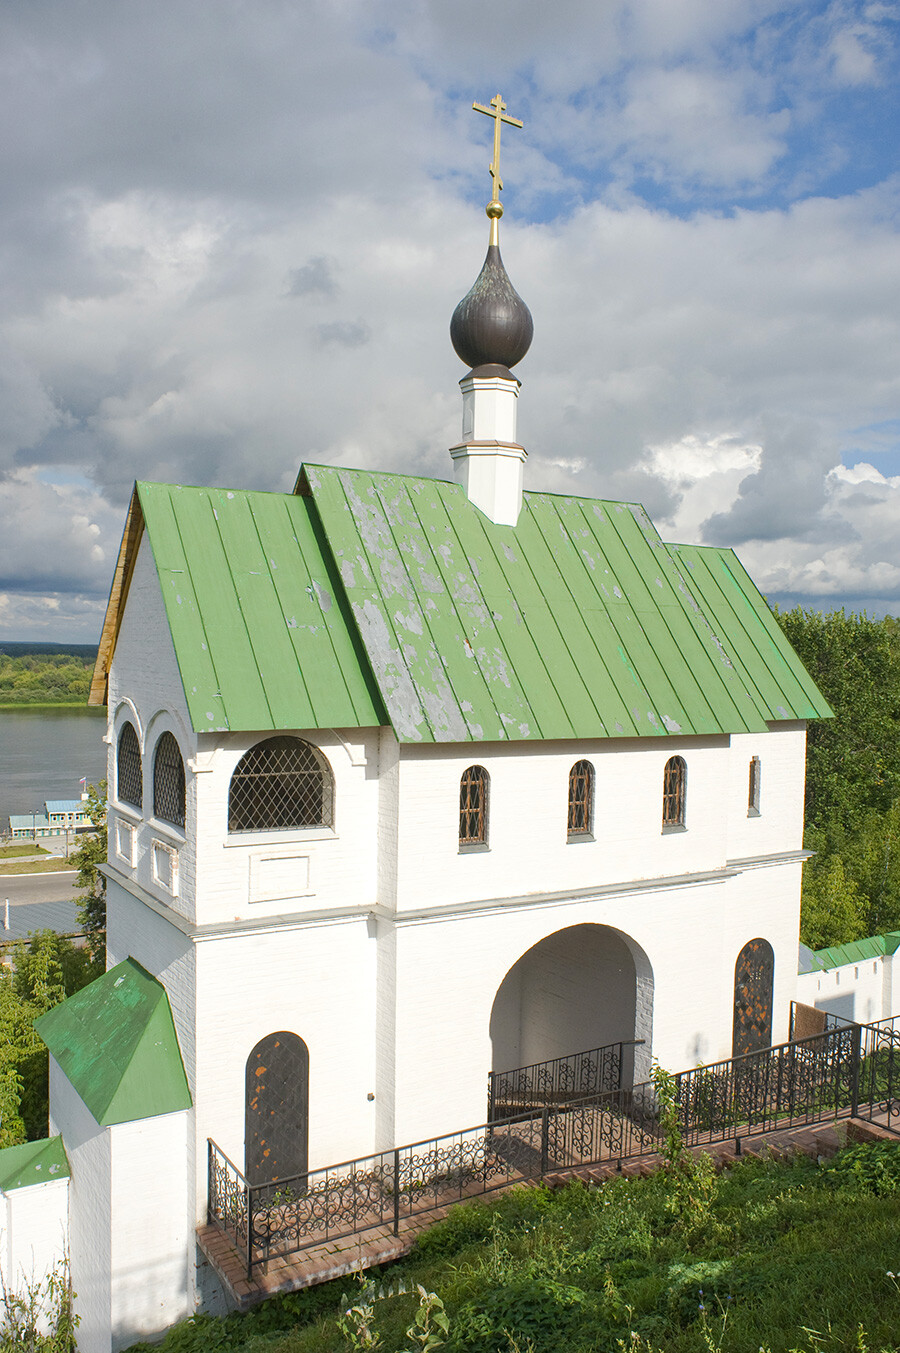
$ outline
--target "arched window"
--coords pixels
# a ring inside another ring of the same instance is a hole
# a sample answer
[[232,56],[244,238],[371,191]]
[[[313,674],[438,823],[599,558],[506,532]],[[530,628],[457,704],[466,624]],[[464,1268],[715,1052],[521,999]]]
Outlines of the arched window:
[[185,774],[183,760],[176,738],[166,730],[156,744],[153,773],[153,812],[155,817],[181,828],[185,827]]
[[686,763],[682,757],[676,755],[667,761],[664,772],[662,828],[683,827],[685,823],[686,779]]
[[568,834],[570,838],[580,836],[591,835],[593,826],[594,770],[592,764],[584,759],[574,764],[570,771],[568,797]]
[[230,784],[228,826],[229,833],[333,826],[334,814],[333,777],[328,763],[317,749],[295,737],[279,735],[257,744],[246,753],[235,769]]
[[466,769],[461,778],[460,791],[459,845],[487,844],[489,775],[483,767],[476,765]]
[[125,722],[120,730],[117,749],[117,765],[116,788],[119,801],[132,805],[140,810],[143,806],[142,771],[140,750],[136,732],[131,722]]

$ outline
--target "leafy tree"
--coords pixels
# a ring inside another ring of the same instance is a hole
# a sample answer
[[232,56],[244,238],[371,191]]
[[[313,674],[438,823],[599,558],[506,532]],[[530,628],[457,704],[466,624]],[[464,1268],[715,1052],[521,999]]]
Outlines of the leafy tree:
[[848,942],[866,934],[866,902],[853,880],[847,876],[840,856],[830,855],[821,862],[810,862],[805,865],[800,936],[802,942],[814,950]]
[[48,1051],[33,1028],[33,1021],[86,984],[96,975],[87,950],[78,950],[70,941],[50,930],[43,930],[15,946],[12,969],[0,969],[0,1110],[3,1116],[0,1126],[0,1147],[44,1137],[48,1129]]
[[99,786],[89,785],[87,810],[93,829],[82,834],[79,845],[72,858],[78,869],[77,886],[85,891],[80,894],[79,918],[96,975],[101,975],[105,968],[106,912],[105,879],[99,867],[107,861],[107,810],[106,781],[101,781]]
[[891,616],[879,622],[862,615],[794,610],[783,614],[776,610],[777,620],[836,713],[834,719],[813,721],[808,728],[807,782],[804,844],[818,854],[804,868],[801,938],[813,948],[842,943],[900,925],[900,626]]

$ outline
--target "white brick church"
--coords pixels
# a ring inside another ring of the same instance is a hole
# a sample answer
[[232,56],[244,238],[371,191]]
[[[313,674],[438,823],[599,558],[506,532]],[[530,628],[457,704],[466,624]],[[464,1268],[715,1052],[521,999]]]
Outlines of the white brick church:
[[[484,271],[453,317],[453,343],[465,363],[462,440],[451,452],[454,481],[305,465],[291,494],[140,483],[134,488],[105,623],[91,701],[109,706],[108,974],[40,1021],[51,1055],[51,1139],[19,1149],[6,1205],[27,1216],[5,1258],[7,1282],[67,1233],[83,1353],[109,1353],[223,1298],[197,1247],[196,1228],[206,1223],[208,1138],[254,1181],[283,1177],[484,1121],[488,1073],[635,1039],[628,1078],[645,1079],[652,1055],[672,1071],[785,1039],[797,972],[806,722],[830,712],[731,550],[665,545],[639,505],[553,495],[522,486],[526,453],[516,440],[517,363],[529,345],[532,321],[499,261],[496,212]],[[38,1147],[58,1162],[52,1181],[35,1166]]]

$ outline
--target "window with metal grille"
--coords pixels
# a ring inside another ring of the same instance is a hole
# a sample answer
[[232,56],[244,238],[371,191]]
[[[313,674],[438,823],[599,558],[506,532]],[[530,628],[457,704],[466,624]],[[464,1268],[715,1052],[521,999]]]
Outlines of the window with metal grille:
[[117,771],[116,782],[118,799],[141,810],[143,806],[142,770],[140,749],[136,732],[131,722],[125,722],[120,731],[117,749]]
[[156,744],[154,759],[153,780],[154,816],[181,828],[185,827],[185,805],[186,801],[184,764],[178,744],[174,736],[166,730]]
[[487,772],[483,767],[476,765],[468,768],[461,777],[460,792],[459,845],[483,844],[487,843],[488,799],[489,777]]
[[748,816],[753,817],[760,815],[761,767],[760,759],[755,755],[750,761],[749,770]]
[[664,771],[663,802],[662,824],[664,829],[668,827],[683,827],[685,823],[686,771],[686,762],[679,756],[668,759]]
[[234,771],[230,784],[228,828],[230,833],[333,826],[334,816],[333,776],[327,762],[318,750],[298,738],[282,735],[258,743],[245,754]]
[[568,837],[591,835],[593,826],[594,770],[592,764],[584,759],[574,764],[570,771],[569,778],[568,805]]

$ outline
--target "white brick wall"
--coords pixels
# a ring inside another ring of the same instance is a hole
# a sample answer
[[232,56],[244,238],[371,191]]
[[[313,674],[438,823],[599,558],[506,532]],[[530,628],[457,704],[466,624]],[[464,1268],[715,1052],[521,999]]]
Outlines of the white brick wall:
[[820,1009],[859,1023],[873,1022],[893,1015],[892,1003],[893,969],[896,954],[841,965],[824,972],[820,971],[802,974],[797,979],[797,1000]]
[[72,1282],[79,1321],[78,1353],[113,1353],[141,1339],[151,1338],[193,1313],[193,1225],[189,1225],[184,1202],[187,1185],[187,1131],[190,1114],[185,1111],[101,1129],[56,1062],[50,1057],[52,1132],[62,1132],[72,1175],[69,1193],[69,1238]]
[[[54,1269],[62,1269],[69,1251],[68,1234],[68,1202],[69,1182],[68,1178],[59,1178],[0,1193],[0,1280],[4,1294],[15,1295],[27,1300],[30,1292],[38,1293]],[[45,1301],[41,1326],[46,1330],[53,1310]],[[46,1290],[40,1294],[46,1300]]]

